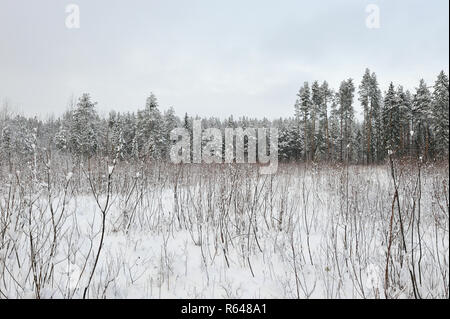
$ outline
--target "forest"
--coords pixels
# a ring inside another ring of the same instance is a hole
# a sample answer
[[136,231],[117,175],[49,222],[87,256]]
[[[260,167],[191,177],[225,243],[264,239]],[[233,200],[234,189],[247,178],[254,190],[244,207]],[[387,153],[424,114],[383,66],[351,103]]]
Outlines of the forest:
[[[384,91],[378,83],[376,74],[367,69],[358,85],[354,79],[344,80],[336,90],[325,82],[302,83],[290,118],[203,118],[195,114],[177,115],[173,107],[162,108],[152,93],[138,112],[111,112],[105,117],[99,116],[94,99],[86,92],[59,117],[27,117],[16,113],[5,102],[0,114],[0,298],[354,298],[449,298],[449,79],[442,71],[431,85],[420,79],[414,92],[392,82]],[[256,164],[174,164],[169,160],[172,129],[181,127],[191,131],[194,120],[200,120],[203,128],[278,128],[278,167],[276,174],[261,175]]]
[[[1,162],[12,170],[15,161],[32,163],[36,150],[56,151],[62,154],[70,154],[77,158],[106,157],[112,158],[117,154],[121,160],[159,160],[168,161],[171,144],[170,133],[174,128],[183,127],[191,131],[193,120],[202,120],[202,128],[277,127],[279,131],[279,160],[287,162],[320,162],[364,164],[384,163],[390,151],[397,157],[421,158],[426,161],[431,160],[448,159],[449,125],[449,109],[448,105],[449,85],[448,76],[442,71],[431,87],[421,79],[413,93],[398,85],[390,84],[386,91],[382,92],[378,84],[376,75],[367,69],[357,87],[352,79],[344,80],[337,91],[330,88],[327,82],[304,83],[299,90],[291,118],[257,119],[242,117],[237,119],[202,118],[197,115],[184,114],[180,119],[172,106],[162,111],[154,94],[150,94],[142,110],[135,113],[119,113],[111,111],[106,118],[99,118],[90,94],[84,94],[59,118],[52,117],[45,120],[34,117],[28,118],[9,111],[7,105],[2,108],[0,124],[2,153]],[[363,120],[358,122],[355,115],[355,98],[360,102]]]

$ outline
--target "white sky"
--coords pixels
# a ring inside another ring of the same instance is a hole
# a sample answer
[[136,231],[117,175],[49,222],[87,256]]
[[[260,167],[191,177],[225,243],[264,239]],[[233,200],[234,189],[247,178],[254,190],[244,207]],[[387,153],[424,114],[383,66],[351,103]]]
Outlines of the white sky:
[[[448,75],[449,47],[449,2],[445,0],[418,1],[414,0],[340,0],[300,1],[226,0],[153,1],[73,0],[69,1],[53,0],[0,0],[0,102],[6,101],[22,114],[44,117],[52,113],[59,115],[67,108],[70,98],[87,91],[98,104],[99,114],[105,114],[113,109],[117,111],[135,111],[144,106],[145,100],[152,90],[156,95],[163,110],[172,105],[180,117],[186,112],[193,115],[226,117],[231,114],[273,118],[292,115],[297,91],[304,81],[327,80],[333,88],[338,88],[340,81],[352,76],[358,86],[366,66],[376,72],[383,91],[391,80],[410,89],[416,87],[421,76],[431,85],[442,68]],[[81,29],[68,30],[65,25],[65,6],[71,2],[80,6]],[[380,7],[381,29],[367,29],[365,22],[367,15],[365,9],[370,2]]]

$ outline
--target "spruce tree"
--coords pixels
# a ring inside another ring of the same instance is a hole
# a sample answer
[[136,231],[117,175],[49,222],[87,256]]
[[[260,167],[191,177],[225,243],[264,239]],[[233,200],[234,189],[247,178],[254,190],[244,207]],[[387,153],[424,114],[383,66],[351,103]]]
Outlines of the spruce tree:
[[145,109],[138,112],[137,135],[137,140],[139,152],[139,156],[141,159],[146,158],[159,159],[162,155],[162,151],[164,147],[164,128],[161,114],[158,107],[158,103],[155,95],[152,92],[146,101]]
[[88,158],[95,154],[98,149],[99,143],[98,128],[99,118],[95,109],[96,102],[92,102],[89,94],[85,93],[79,99],[79,101],[75,109],[73,110],[72,115],[69,132],[69,146],[72,153],[81,157]]

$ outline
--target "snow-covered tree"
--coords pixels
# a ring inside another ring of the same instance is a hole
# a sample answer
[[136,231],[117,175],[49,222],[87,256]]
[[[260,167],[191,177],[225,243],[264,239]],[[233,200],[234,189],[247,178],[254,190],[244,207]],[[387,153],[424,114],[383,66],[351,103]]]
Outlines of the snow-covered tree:
[[338,94],[339,105],[340,127],[340,161],[351,160],[351,158],[345,156],[351,154],[352,143],[352,126],[354,118],[353,100],[354,96],[355,89],[352,78],[342,82]]
[[412,109],[414,119],[413,123],[414,141],[416,151],[419,155],[423,155],[427,160],[429,153],[431,141],[431,136],[430,127],[432,116],[432,103],[431,94],[424,80],[421,78],[419,85],[413,98],[413,111]]
[[397,98],[399,116],[399,137],[400,141],[399,148],[399,155],[403,156],[409,154],[410,144],[411,120],[410,122],[411,116],[412,105],[411,96],[409,91],[404,91],[403,86],[398,86],[396,94]]
[[363,155],[367,164],[373,163],[376,159],[376,153],[380,151],[381,143],[380,144],[381,130],[381,125],[379,118],[381,97],[381,93],[378,86],[377,78],[375,73],[370,73],[370,69],[366,69],[359,87],[359,100],[363,109],[363,113],[364,117],[363,122],[363,129],[361,133],[365,145]]
[[174,129],[180,126],[180,121],[178,117],[176,115],[175,111],[173,107],[171,107],[165,112],[164,113],[163,117],[164,131],[164,142],[163,157],[167,159],[170,153],[170,146],[172,145],[170,139],[170,132]]
[[311,93],[308,82],[305,82],[303,86],[300,89],[297,95],[298,99],[295,105],[295,116],[297,124],[302,143],[302,157],[304,161],[309,160],[310,158],[309,136],[310,128],[309,119],[310,121],[311,101]]
[[95,109],[96,102],[92,102],[89,94],[86,93],[81,96],[77,105],[73,111],[69,129],[69,146],[73,154],[87,158],[89,158],[97,152],[99,145],[99,129],[98,131],[99,118]]
[[436,145],[436,151],[442,156],[449,156],[449,80],[446,74],[442,70],[440,74],[439,74],[434,86],[432,106],[433,114],[433,128],[435,137]]
[[164,144],[164,125],[161,114],[159,110],[156,96],[152,92],[146,101],[145,109],[138,112],[137,119],[137,126],[136,137],[138,146],[139,156],[141,158],[161,158]]
[[329,122],[328,105],[331,100],[333,96],[333,91],[329,87],[328,83],[325,80],[320,87],[321,97],[321,104],[319,110],[319,150],[322,155],[321,158],[323,159],[330,160],[330,154],[331,148],[329,126]]
[[395,85],[391,82],[387,91],[384,99],[382,115],[384,131],[384,142],[385,148],[389,153],[389,151],[398,152],[400,143],[400,119],[399,104],[394,86]]

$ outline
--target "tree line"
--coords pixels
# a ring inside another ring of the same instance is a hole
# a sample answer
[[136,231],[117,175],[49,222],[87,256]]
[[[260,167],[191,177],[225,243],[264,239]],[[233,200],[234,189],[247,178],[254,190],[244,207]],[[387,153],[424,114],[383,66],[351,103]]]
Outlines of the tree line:
[[[36,117],[29,118],[19,115],[13,115],[5,106],[0,113],[0,162],[12,170],[16,162],[32,164],[40,150],[55,151],[82,159],[98,156],[117,157],[122,160],[168,160],[171,145],[170,132],[178,126],[191,130],[194,119],[201,119],[203,128],[248,127],[277,127],[279,131],[279,161],[316,162],[320,161],[371,164],[382,163],[390,153],[399,157],[420,158],[424,160],[449,159],[449,78],[442,70],[431,87],[422,79],[413,93],[391,82],[385,93],[381,91],[376,75],[367,68],[358,86],[353,79],[343,80],[337,90],[332,89],[327,82],[304,83],[299,89],[292,117],[272,120],[243,117],[236,119],[231,116],[223,120],[215,117],[203,118],[186,114],[179,118],[172,107],[162,112],[155,95],[150,93],[143,108],[136,112],[119,113],[112,110],[105,118],[100,117],[89,94],[83,94],[73,106],[60,117],[41,120]],[[363,120],[356,120],[354,107],[356,98],[362,107]]]

